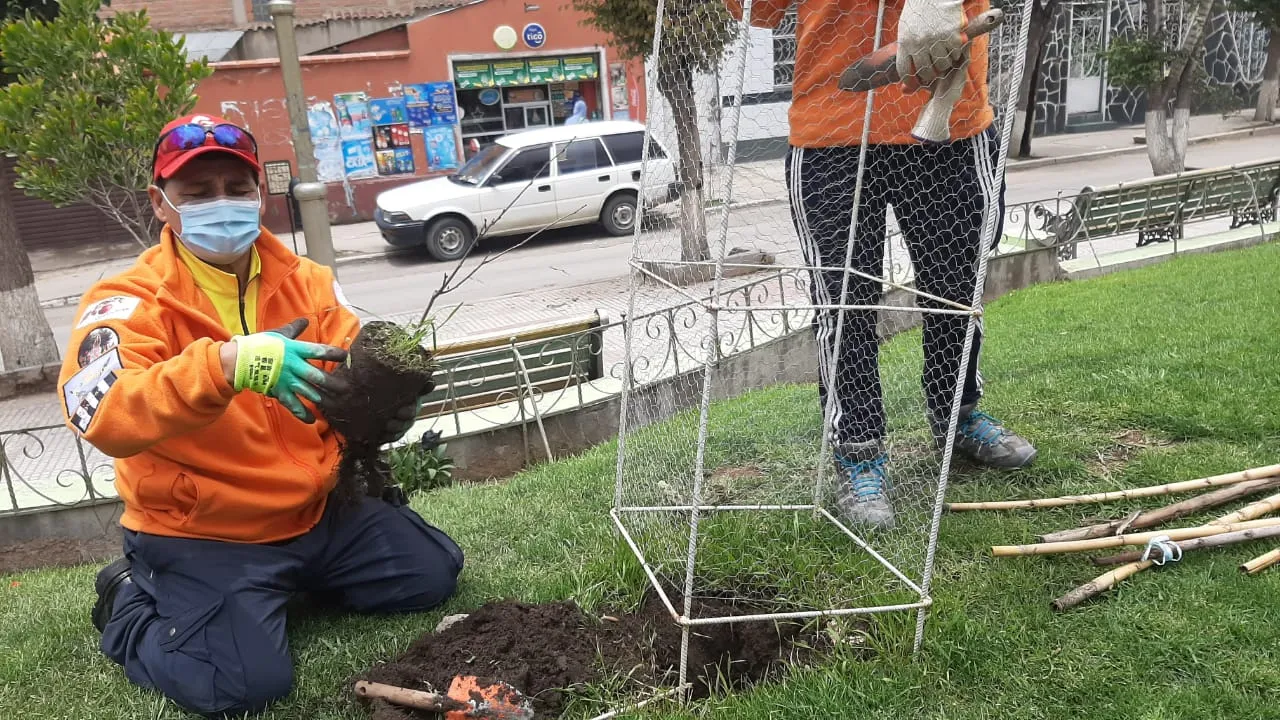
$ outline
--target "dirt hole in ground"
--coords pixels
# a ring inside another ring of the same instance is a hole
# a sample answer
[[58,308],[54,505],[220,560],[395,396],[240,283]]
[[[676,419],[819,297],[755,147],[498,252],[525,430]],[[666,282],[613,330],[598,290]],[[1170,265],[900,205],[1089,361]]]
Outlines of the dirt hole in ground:
[[[352,679],[444,693],[455,675],[471,675],[504,681],[532,699],[535,719],[555,719],[563,713],[573,687],[596,684],[626,693],[677,686],[681,631],[656,595],[649,593],[638,612],[629,614],[603,612],[599,617],[586,614],[572,601],[535,605],[512,601],[490,602],[440,633],[420,636],[403,654]],[[788,665],[802,663],[832,648],[831,636],[813,621],[760,621],[694,627],[689,649],[689,672],[695,699],[724,689],[776,678]],[[700,598],[693,617],[742,615],[761,610],[725,600]],[[435,718],[431,713],[393,706],[379,699],[369,702],[373,720],[413,720]]]

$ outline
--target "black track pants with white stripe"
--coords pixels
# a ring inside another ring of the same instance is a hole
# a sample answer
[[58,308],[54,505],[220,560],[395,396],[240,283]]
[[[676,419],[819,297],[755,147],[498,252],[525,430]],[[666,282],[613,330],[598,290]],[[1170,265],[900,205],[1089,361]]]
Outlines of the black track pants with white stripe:
[[[996,148],[994,131],[941,146],[909,145],[869,145],[850,268],[874,277],[883,277],[887,206],[893,206],[915,273],[916,289],[967,306],[972,302],[985,212],[994,206],[998,215],[995,238],[1000,237],[1003,208],[1003,181],[995,176]],[[877,311],[846,309],[837,349],[837,325],[841,310],[819,310],[815,314],[814,326],[819,350],[820,395],[824,409],[833,389],[836,396],[831,432],[836,445],[866,443],[884,438],[885,414],[878,366]],[[850,239],[860,149],[856,147],[792,148],[785,164],[792,216],[808,266],[844,268]],[[967,316],[926,313],[923,319],[923,388],[929,412],[942,424],[948,420],[968,322]],[[810,287],[815,305],[881,305],[883,283],[850,273],[844,303],[837,303],[845,273],[837,271],[816,272]],[[961,403],[966,408],[977,404],[982,392],[978,363],[983,328],[976,328]],[[918,296],[917,302],[926,307],[947,307]]]

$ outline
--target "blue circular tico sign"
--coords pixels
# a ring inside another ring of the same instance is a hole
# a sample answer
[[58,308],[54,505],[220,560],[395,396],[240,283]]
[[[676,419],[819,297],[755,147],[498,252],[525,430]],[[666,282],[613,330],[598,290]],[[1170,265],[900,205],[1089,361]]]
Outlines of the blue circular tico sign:
[[528,47],[534,49],[540,48],[546,43],[546,31],[539,23],[530,23],[523,28],[523,40]]

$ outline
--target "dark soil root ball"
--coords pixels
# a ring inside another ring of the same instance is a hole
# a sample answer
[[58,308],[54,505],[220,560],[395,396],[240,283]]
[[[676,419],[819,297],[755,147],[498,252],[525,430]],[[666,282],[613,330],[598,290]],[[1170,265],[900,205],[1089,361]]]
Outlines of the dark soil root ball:
[[379,448],[388,423],[398,410],[434,389],[433,377],[434,363],[431,354],[402,326],[386,321],[373,321],[364,325],[349,349],[349,362],[334,372],[349,384],[349,392],[337,400],[326,416],[331,425],[342,437],[342,455],[338,469],[338,482],[333,495],[340,504],[353,504],[362,495],[381,496],[388,470],[379,457]]

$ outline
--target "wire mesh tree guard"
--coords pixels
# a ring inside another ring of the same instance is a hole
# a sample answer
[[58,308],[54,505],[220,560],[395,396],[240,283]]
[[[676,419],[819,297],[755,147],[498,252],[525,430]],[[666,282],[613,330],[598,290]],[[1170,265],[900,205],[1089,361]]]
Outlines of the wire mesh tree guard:
[[[815,21],[803,2],[779,14],[777,3],[744,1],[740,18],[716,19],[712,0],[658,0],[653,46],[645,71],[648,102],[643,184],[652,161],[676,162],[681,196],[675,208],[644,208],[633,238],[614,502],[610,518],[683,635],[676,692],[690,688],[689,639],[701,626],[874,615],[886,626],[914,611],[916,624],[898,623],[914,652],[920,649],[933,590],[935,553],[967,376],[980,389],[975,340],[982,332],[982,299],[989,255],[1001,230],[1000,195],[1025,58],[1030,4],[1005,5],[1004,25],[971,43],[967,85],[990,88],[961,96],[949,123],[969,136],[943,145],[903,145],[891,136],[914,126],[920,102],[893,83],[863,92],[832,92],[814,73],[839,73],[857,54],[808,67],[807,52],[845,52],[821,44],[844,31],[848,48],[879,49],[892,34],[902,3],[879,0],[874,19]],[[867,446],[885,450],[891,522],[861,522],[840,512],[835,500],[843,469]],[[647,355],[656,336],[632,319],[678,301],[691,309],[669,328],[696,361],[675,373],[654,368]],[[789,156],[779,162],[754,156],[766,124],[778,118],[750,99],[774,90],[779,79],[792,84]],[[775,272],[808,286],[800,304],[762,292],[743,295],[734,289],[760,272]],[[745,353],[734,352],[740,337],[757,329],[793,328]],[[741,612],[705,612],[709,600],[730,600]],[[783,174],[784,196],[770,198],[760,189]],[[773,30],[752,27],[753,11]],[[873,27],[874,44],[854,36]],[[987,5],[966,3],[970,19]],[[913,273],[901,278],[894,269],[909,264]],[[883,338],[914,327],[887,346]]]

